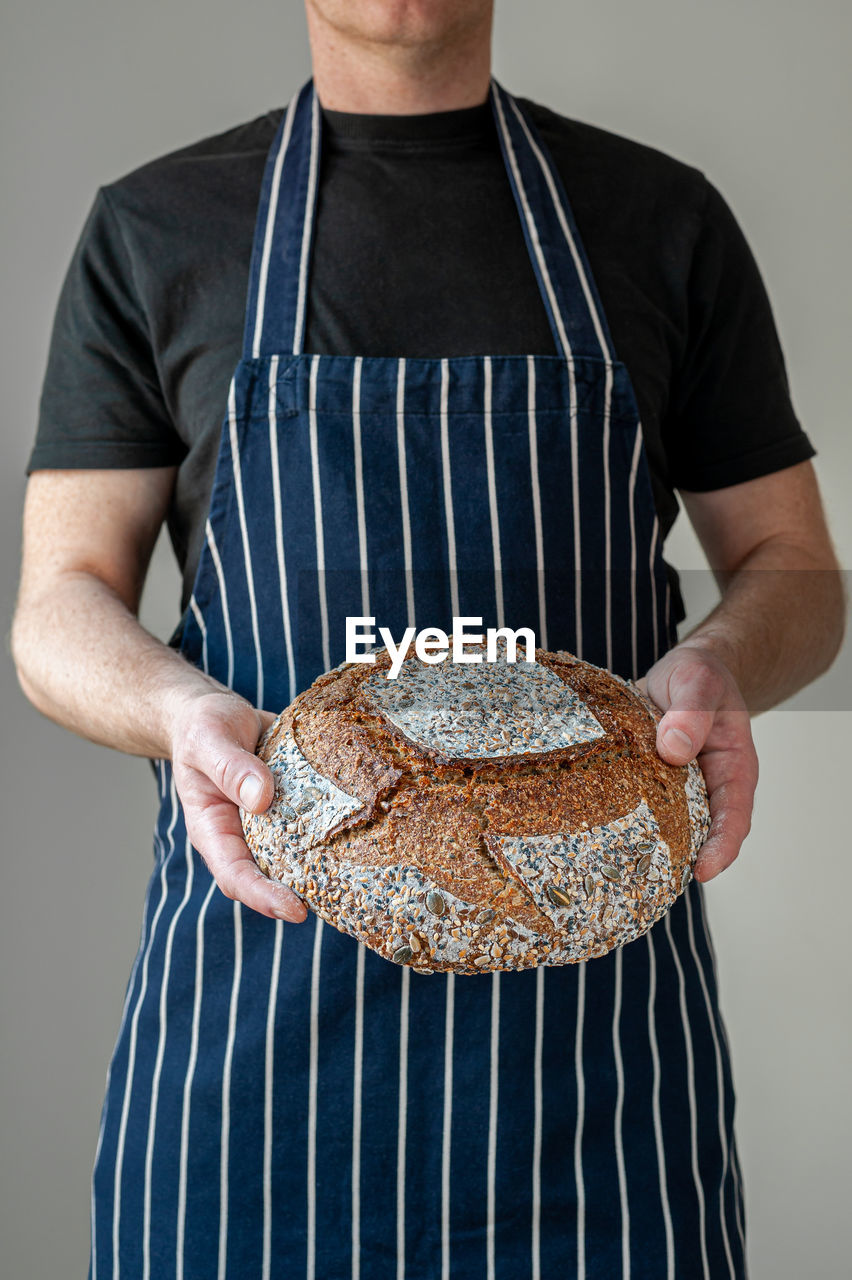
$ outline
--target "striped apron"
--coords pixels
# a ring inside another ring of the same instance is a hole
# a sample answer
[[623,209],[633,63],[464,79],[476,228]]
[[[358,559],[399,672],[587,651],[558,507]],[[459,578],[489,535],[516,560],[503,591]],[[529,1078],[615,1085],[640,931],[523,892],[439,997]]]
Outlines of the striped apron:
[[[188,840],[168,761],[157,762],[160,809],[142,933],[108,1077],[93,1178],[91,1279],[536,1280],[745,1276],[743,1201],[733,1126],[734,1096],[702,889],[694,880],[667,916],[638,941],[584,964],[475,976],[419,975],[382,958],[310,914],[303,925],[273,921],[224,897]],[[485,626],[531,626],[543,647],[564,648],[625,675],[640,675],[676,638],[637,405],[626,368],[617,358],[566,194],[542,142],[519,103],[492,81],[491,99],[506,169],[559,354],[436,359],[356,358],[303,353],[307,284],[318,183],[321,114],[311,81],[289,105],[270,151],[258,208],[242,358],[232,379],[203,551],[192,598],[175,641],[189,659],[261,707],[277,712],[321,672],[343,661],[346,615],[372,615],[398,637],[407,625],[451,628],[453,616],[481,617]]]

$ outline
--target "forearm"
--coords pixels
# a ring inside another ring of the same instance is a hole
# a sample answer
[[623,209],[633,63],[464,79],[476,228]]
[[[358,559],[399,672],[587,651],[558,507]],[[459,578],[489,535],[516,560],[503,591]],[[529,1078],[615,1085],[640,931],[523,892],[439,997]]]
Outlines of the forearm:
[[793,694],[828,668],[838,651],[843,637],[845,606],[842,578],[839,568],[826,567],[826,560],[779,538],[771,538],[754,550],[733,573],[725,576],[722,599],[709,615],[682,639],[681,646],[698,647],[715,653],[731,671],[752,715],[768,709]]
[[12,648],[22,688],[34,705],[45,715],[87,739],[133,754],[155,758],[169,756],[176,718],[188,701],[209,692],[223,692],[221,687],[144,629],[122,600],[105,582],[87,572],[69,572],[56,576],[49,591],[21,599],[13,626]]

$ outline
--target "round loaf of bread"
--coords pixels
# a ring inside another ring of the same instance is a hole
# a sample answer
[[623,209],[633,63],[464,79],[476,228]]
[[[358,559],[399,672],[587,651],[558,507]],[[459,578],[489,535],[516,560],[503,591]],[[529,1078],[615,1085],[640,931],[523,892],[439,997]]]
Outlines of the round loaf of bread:
[[495,662],[427,664],[408,651],[396,679],[389,679],[390,654],[378,649],[374,663],[346,663],[320,676],[283,712],[262,738],[257,751],[276,777],[275,799],[264,814],[241,813],[246,842],[263,874],[290,886],[320,917],[388,959],[426,974],[445,970],[468,974],[568,963],[598,957],[644,934],[670,907],[692,877],[692,865],[709,827],[707,793],[699,766],[670,766],[656,754],[656,723],[662,714],[634,684],[562,651],[535,650],[535,662],[509,662],[501,640]]

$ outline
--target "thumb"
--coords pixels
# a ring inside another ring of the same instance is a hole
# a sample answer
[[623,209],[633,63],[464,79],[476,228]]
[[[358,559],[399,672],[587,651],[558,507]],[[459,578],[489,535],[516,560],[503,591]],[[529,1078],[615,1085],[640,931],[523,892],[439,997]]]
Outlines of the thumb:
[[242,746],[234,731],[227,726],[209,722],[200,729],[187,756],[187,763],[208,777],[225,797],[248,811],[262,812],[271,804],[274,794],[274,780],[271,771],[253,752]]

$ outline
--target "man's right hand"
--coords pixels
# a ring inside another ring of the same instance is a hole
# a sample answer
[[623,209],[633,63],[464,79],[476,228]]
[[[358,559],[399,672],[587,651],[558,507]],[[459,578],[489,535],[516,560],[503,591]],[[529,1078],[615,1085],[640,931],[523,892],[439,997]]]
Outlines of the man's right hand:
[[173,779],[184,810],[187,833],[226,897],[236,899],[264,915],[293,922],[303,922],[307,913],[304,904],[289,888],[270,881],[258,868],[244,841],[238,806],[256,813],[266,811],[274,796],[274,780],[269,768],[253,754],[260,735],[275,719],[270,713],[259,711],[236,695],[225,691],[198,694],[184,701],[175,717],[172,739]]

